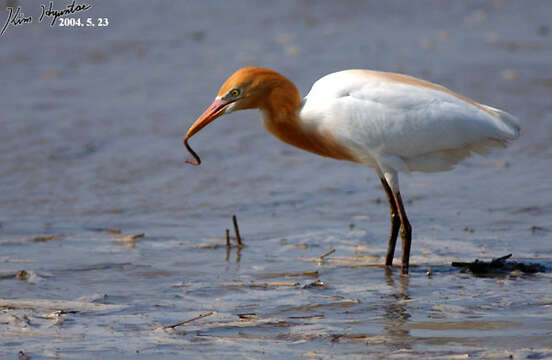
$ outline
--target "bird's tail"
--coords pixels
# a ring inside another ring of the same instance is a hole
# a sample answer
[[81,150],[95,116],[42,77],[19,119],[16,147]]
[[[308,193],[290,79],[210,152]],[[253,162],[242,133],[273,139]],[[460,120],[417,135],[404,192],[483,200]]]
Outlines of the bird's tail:
[[512,115],[506,112],[496,108],[486,105],[480,105],[493,114],[498,121],[498,125],[500,129],[504,132],[507,138],[503,140],[510,141],[518,138],[520,134],[521,127],[518,119]]

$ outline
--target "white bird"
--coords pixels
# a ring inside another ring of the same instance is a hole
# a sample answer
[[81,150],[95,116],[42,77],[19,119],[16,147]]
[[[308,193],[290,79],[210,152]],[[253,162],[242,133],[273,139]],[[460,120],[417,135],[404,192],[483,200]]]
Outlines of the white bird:
[[316,81],[307,95],[302,100],[295,84],[275,71],[263,68],[247,67],[238,70],[225,81],[213,102],[189,129],[183,142],[194,157],[189,163],[199,165],[201,161],[188,144],[188,139],[209,123],[220,116],[238,110],[258,108],[261,112],[264,126],[270,133],[287,143],[322,156],[355,162],[375,169],[386,193],[391,213],[391,229],[385,265],[392,266],[399,227],[402,241],[402,274],[408,274],[411,240],[411,228],[400,193],[398,173],[414,171],[435,172],[448,170],[473,153],[485,154],[494,147],[503,147],[519,136],[520,126],[515,117],[501,110],[475,102],[442,86],[406,75],[366,70],[347,70],[329,74]]

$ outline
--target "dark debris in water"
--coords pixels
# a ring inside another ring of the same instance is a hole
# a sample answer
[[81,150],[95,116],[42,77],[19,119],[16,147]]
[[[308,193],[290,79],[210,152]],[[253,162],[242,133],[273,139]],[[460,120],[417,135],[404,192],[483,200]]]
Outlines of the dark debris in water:
[[50,235],[41,235],[37,236],[27,239],[28,241],[37,242],[45,242],[58,239],[64,236],[63,234],[54,234]]
[[452,262],[452,267],[461,267],[463,272],[468,270],[475,274],[500,274],[509,273],[516,270],[525,273],[534,273],[545,272],[546,268],[544,265],[536,263],[524,263],[513,261],[507,261],[513,254],[511,254],[498,258],[493,259],[489,262],[485,261],[481,261],[478,259],[472,262]]
[[241,319],[245,320],[258,319],[256,313],[241,313],[236,315]]
[[19,280],[25,281],[26,280],[30,277],[30,274],[25,270],[21,270],[16,273],[16,278]]
[[320,280],[317,280],[315,281],[304,286],[303,285],[303,289],[309,289],[313,288],[326,289],[328,288],[328,284]]
[[17,360],[31,360],[31,357],[27,355],[22,351],[19,351],[18,355]]

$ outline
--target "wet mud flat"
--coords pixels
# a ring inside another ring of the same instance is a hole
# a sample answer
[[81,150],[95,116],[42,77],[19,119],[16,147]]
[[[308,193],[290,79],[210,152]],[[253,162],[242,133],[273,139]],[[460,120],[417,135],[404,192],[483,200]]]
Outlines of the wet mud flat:
[[[410,276],[401,276],[399,265],[389,269],[382,267],[384,250],[363,245],[357,230],[329,235],[317,233],[285,238],[248,239],[244,246],[227,248],[225,237],[200,239],[195,245],[177,239],[122,235],[104,232],[91,232],[82,237],[66,234],[37,242],[35,237],[1,241],[2,248],[14,253],[40,254],[40,258],[7,256],[2,258],[0,317],[3,357],[14,357],[20,351],[34,359],[59,358],[87,359],[91,357],[114,358],[193,356],[217,357],[223,354],[243,354],[255,358],[357,356],[449,358],[547,358],[552,356],[551,277],[552,262],[545,259],[515,259],[541,264],[546,271],[526,275],[519,271],[481,276],[460,271],[451,265],[447,257],[426,259],[422,256],[414,257]],[[55,249],[62,245],[82,252],[73,259],[61,262]],[[94,251],[79,247],[88,241],[96,244]]]

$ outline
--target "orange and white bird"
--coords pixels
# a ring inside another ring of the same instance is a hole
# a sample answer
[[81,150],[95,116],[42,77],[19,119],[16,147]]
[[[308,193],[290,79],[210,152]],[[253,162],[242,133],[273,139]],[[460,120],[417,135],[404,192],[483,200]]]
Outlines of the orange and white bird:
[[473,153],[484,154],[494,147],[503,147],[519,136],[520,126],[513,116],[501,110],[475,102],[442,86],[406,75],[368,70],[347,70],[329,74],[316,81],[307,95],[302,99],[295,85],[281,74],[265,68],[247,67],[238,70],[225,81],[213,102],[189,129],[183,142],[194,157],[189,163],[199,166],[200,160],[188,144],[188,139],[219,116],[238,110],[260,109],[265,129],[282,141],[307,151],[326,157],[355,162],[375,169],[386,193],[391,213],[391,230],[386,257],[386,265],[392,265],[399,227],[402,241],[402,260],[401,273],[408,274],[411,240],[411,226],[407,217],[399,188],[398,173],[414,171],[435,172],[448,170]]

